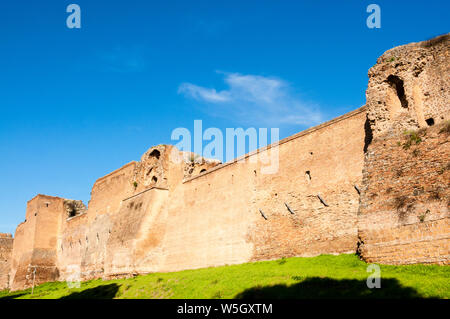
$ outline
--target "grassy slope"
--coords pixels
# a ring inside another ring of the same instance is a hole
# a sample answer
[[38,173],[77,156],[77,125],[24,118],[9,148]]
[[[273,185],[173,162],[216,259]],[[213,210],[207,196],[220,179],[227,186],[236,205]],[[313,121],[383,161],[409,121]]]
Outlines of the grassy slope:
[[47,283],[36,287],[33,296],[30,295],[31,289],[9,293],[5,291],[0,292],[0,299],[5,298],[178,298],[182,299],[201,298],[384,298],[432,297],[450,298],[450,266],[424,265],[390,266],[381,264],[381,289],[367,289],[366,280],[369,275],[366,271],[367,265],[354,255],[322,255],[314,258],[291,258],[274,261],[268,261],[168,273],[157,273],[126,279],[105,281],[97,280],[83,282],[80,289],[69,289],[65,282]]

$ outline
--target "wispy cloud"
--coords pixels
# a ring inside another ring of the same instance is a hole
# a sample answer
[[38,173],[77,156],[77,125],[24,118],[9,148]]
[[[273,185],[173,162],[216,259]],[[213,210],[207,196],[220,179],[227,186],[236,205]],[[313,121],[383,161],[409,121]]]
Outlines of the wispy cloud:
[[237,115],[241,121],[247,122],[271,124],[274,125],[290,124],[305,125],[313,125],[321,122],[322,118],[321,114],[317,106],[313,103],[304,101],[292,88],[286,81],[275,77],[267,77],[256,75],[245,75],[237,73],[229,73],[217,72],[224,75],[224,81],[228,88],[223,90],[217,90],[213,88],[207,88],[190,83],[183,83],[179,86],[178,93],[207,105],[206,110],[211,110],[211,106],[214,106],[213,111],[215,115],[222,116],[231,116],[236,119]]
[[226,102],[231,100],[230,92],[226,91],[217,92],[215,89],[211,89],[198,86],[193,84],[187,83],[182,83],[179,88],[179,93],[184,93],[184,94],[193,98],[197,100],[216,103],[217,102]]

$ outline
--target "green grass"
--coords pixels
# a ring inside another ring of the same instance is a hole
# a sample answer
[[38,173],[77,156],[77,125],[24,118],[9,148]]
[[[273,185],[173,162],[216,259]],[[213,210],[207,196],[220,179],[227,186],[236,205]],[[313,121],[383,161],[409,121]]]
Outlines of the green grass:
[[367,264],[354,255],[322,255],[310,258],[284,258],[279,260],[258,262],[169,273],[155,273],[131,278],[105,281],[97,280],[82,282],[80,289],[69,289],[65,282],[46,283],[35,288],[33,297],[30,290],[12,292],[0,291],[0,299],[23,298],[160,298],[194,299],[201,298],[369,298],[450,298],[450,267],[434,265],[409,265],[399,266],[381,265],[381,288],[367,289],[366,280],[370,274],[366,272]]

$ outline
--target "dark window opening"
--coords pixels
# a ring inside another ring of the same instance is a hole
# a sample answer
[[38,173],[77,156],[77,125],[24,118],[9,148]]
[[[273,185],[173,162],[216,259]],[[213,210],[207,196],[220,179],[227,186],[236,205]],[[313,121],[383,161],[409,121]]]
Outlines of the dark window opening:
[[408,102],[406,98],[403,79],[401,79],[397,76],[393,75],[389,75],[387,79],[388,83],[393,87],[396,89],[397,95],[401,103],[402,107],[407,108],[408,106]]
[[313,152],[310,152],[310,155],[313,155]]
[[64,205],[66,205],[66,210],[69,218],[74,217],[80,215],[84,211],[82,207],[74,201],[70,202],[68,202]]
[[363,150],[365,154],[366,153],[368,149],[368,148],[371,143],[373,139],[373,135],[371,127],[370,121],[366,115],[366,120],[364,125],[365,137],[364,142],[364,146]]
[[426,122],[428,126],[433,126],[435,123],[433,118],[428,118],[430,119],[426,119]]
[[76,210],[70,210],[68,215],[70,216],[68,217],[75,217],[77,213]]
[[201,171],[200,169],[200,173],[206,172],[207,170],[206,169],[202,169]]
[[158,160],[160,157],[160,151],[159,151],[156,149],[155,149],[148,155],[151,157],[156,157]]
[[156,183],[158,179],[156,178],[158,177],[154,176],[152,178],[152,182]]

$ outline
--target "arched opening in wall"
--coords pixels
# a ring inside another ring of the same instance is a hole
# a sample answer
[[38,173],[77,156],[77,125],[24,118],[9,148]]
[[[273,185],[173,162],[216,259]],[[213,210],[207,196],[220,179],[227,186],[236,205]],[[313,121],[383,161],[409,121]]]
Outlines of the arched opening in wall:
[[161,154],[159,150],[155,149],[149,154],[149,157],[156,157],[154,158],[159,159]]
[[155,176],[152,177],[152,182],[155,183],[158,181],[157,177]]
[[74,201],[66,200],[64,204],[67,213],[67,217],[69,218],[74,217],[80,215],[86,211],[86,208],[84,204],[80,201]]
[[77,215],[77,211],[75,207],[71,205],[69,207],[68,216],[69,218],[74,217]]
[[425,120],[427,121],[426,122],[428,126],[433,126],[435,123],[433,118],[429,118]]
[[200,173],[203,173],[207,171],[206,169],[202,169],[201,168]]
[[400,101],[401,105],[404,109],[408,107],[408,102],[406,98],[403,80],[397,76],[393,75],[389,75],[387,79],[387,81],[396,91],[397,96]]

